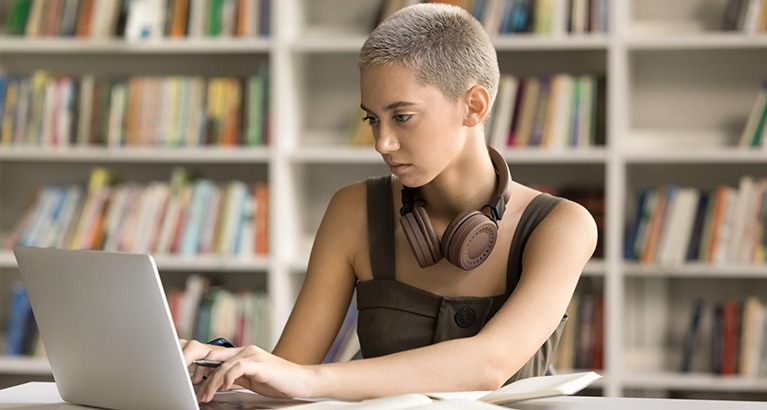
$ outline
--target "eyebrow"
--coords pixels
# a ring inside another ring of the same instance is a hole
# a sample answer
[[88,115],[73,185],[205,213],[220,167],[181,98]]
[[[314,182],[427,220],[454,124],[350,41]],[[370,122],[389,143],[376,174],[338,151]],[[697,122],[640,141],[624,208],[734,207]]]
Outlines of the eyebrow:
[[[384,107],[384,111],[388,111],[404,107],[417,105],[416,103],[404,101],[399,101],[387,105]],[[360,104],[360,107],[365,111],[371,111],[366,107],[362,104]]]

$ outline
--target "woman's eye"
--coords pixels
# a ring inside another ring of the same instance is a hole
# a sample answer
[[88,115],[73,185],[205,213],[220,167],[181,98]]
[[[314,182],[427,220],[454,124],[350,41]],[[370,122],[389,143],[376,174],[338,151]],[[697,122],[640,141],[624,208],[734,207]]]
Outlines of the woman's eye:
[[377,118],[370,116],[366,116],[362,118],[363,123],[364,122],[367,122],[369,125],[374,126],[372,125],[377,125],[379,120]]
[[410,114],[398,114],[394,116],[394,118],[395,120],[403,123],[409,121],[412,117],[412,115]]

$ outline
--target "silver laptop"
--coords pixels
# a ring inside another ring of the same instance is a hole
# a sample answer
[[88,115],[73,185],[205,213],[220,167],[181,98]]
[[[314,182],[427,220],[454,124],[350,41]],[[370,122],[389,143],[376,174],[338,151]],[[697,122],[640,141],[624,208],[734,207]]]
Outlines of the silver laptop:
[[[199,409],[193,386],[186,367],[155,262],[151,255],[90,251],[16,247],[14,251],[59,393],[65,402],[114,409]],[[218,394],[216,400],[231,408],[265,408],[284,407],[290,403],[246,393],[232,394]]]

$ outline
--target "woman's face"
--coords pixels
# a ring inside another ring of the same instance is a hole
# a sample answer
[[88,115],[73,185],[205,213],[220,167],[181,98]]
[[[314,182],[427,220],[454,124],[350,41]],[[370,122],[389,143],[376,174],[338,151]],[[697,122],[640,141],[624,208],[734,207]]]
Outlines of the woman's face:
[[375,147],[391,170],[392,174],[396,175],[405,186],[414,187],[425,185],[442,172],[461,150],[464,141],[461,132],[467,108],[461,100],[451,101],[435,86],[418,84],[411,69],[398,64],[370,67],[361,72],[361,107],[366,113],[365,119],[371,124],[375,142]]

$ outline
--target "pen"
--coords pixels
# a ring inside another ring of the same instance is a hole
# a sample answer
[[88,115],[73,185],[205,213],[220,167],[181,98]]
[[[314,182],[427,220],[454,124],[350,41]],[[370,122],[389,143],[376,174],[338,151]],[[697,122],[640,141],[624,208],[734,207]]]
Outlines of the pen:
[[201,360],[197,360],[193,361],[193,364],[203,367],[215,368],[219,367],[222,363],[221,361],[210,360],[204,359],[199,359]]

